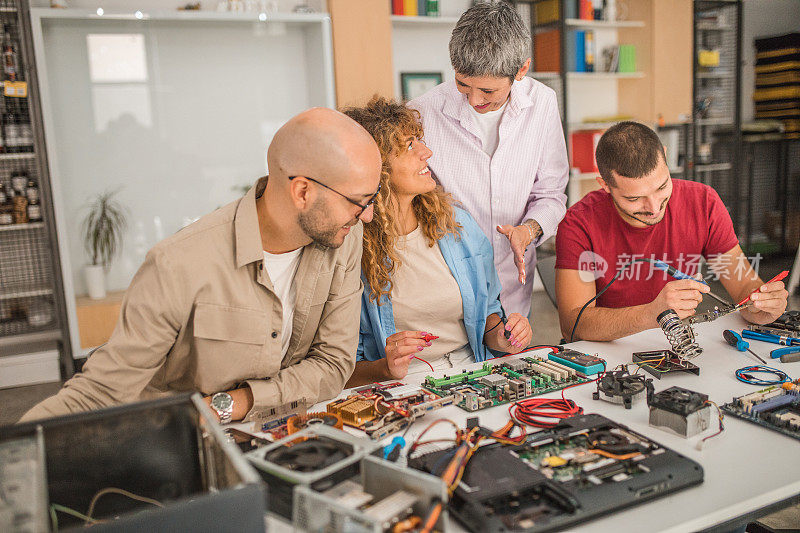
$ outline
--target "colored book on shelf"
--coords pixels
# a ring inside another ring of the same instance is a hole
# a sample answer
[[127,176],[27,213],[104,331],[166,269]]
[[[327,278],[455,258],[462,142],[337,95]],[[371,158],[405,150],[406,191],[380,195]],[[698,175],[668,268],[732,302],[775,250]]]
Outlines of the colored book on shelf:
[[404,15],[409,16],[417,16],[417,0],[404,0]]
[[582,20],[594,20],[594,8],[591,0],[579,0],[579,18]]
[[581,130],[570,133],[571,155],[571,167],[579,169],[581,173],[585,173],[598,172],[595,156],[597,144],[604,131],[604,130],[593,129],[591,130]]
[[545,0],[542,2],[535,4],[535,16],[536,24],[546,24],[557,21],[559,18],[559,0]]
[[585,31],[585,39],[584,52],[586,72],[594,72],[595,68],[594,34],[593,31]]
[[632,73],[636,72],[636,49],[635,45],[619,45],[618,73]]
[[612,73],[617,72],[619,61],[619,45],[612,45],[604,48],[602,52],[602,71]]
[[586,34],[586,30],[576,30],[567,34],[572,36],[568,44],[568,51],[569,57],[568,70],[572,72],[586,72],[586,58],[585,54]]
[[534,53],[533,64],[535,72],[559,72],[561,68],[560,47],[560,30],[553,30],[534,34]]
[[392,14],[395,15],[404,15],[404,0],[391,0]]
[[417,0],[417,15],[420,16],[427,16],[427,0]]
[[440,16],[439,7],[439,0],[427,0],[426,5],[426,16],[435,17]]

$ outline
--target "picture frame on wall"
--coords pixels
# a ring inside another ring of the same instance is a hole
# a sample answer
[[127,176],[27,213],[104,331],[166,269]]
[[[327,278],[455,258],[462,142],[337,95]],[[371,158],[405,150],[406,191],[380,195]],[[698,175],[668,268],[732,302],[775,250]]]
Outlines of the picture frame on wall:
[[408,101],[418,97],[425,93],[443,82],[443,74],[440,72],[409,72],[400,74],[401,80],[401,93],[403,101]]

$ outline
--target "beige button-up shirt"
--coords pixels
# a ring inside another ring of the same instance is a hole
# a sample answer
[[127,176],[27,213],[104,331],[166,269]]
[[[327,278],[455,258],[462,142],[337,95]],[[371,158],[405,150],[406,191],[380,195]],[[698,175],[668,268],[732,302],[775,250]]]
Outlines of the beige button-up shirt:
[[306,407],[339,394],[354,368],[359,324],[362,285],[360,277],[363,225],[355,224],[341,247],[332,250],[312,243],[304,248],[296,275],[296,303],[291,338],[286,357],[281,357],[282,307],[263,264],[263,253],[255,200],[265,188],[267,178],[262,178],[244,197],[213,212],[154,246],[132,281],[123,300],[117,325],[108,342],[93,353],[81,372],[68,381],[57,395],[47,399],[22,416],[24,421],[159,397],[173,392],[198,391],[206,395],[248,384],[254,396],[254,406],[248,415],[269,415],[296,407]]

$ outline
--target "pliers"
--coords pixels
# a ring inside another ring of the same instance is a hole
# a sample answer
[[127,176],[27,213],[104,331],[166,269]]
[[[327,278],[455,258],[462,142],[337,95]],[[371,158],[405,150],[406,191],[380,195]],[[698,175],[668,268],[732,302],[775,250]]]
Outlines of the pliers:
[[771,358],[780,358],[781,363],[786,363],[800,361],[800,345],[796,345],[794,346],[790,346],[773,350],[770,353]]

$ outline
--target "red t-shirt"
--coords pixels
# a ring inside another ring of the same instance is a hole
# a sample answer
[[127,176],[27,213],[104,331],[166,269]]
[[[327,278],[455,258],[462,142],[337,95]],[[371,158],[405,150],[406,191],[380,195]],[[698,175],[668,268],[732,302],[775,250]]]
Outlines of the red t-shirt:
[[[730,216],[715,190],[701,183],[672,179],[673,191],[663,219],[656,225],[638,229],[626,223],[616,210],[609,194],[602,190],[593,191],[567,210],[565,217],[559,225],[556,240],[556,269],[585,270],[588,279],[596,278],[596,288],[598,292],[611,280],[619,269],[633,259],[644,258],[660,260],[691,276],[697,272],[701,258],[708,259],[727,252],[738,244]],[[597,307],[619,308],[645,304],[654,300],[666,283],[675,279],[666,273],[653,267],[650,263],[636,263],[625,270],[620,276],[596,302]]]

